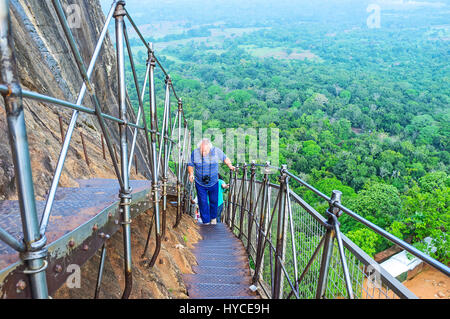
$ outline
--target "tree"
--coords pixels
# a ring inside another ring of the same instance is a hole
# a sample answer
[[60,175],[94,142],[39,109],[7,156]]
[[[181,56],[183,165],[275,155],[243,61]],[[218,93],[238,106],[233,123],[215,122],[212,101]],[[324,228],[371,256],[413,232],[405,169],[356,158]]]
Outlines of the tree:
[[[403,210],[402,203],[398,190],[394,186],[377,182],[369,182],[364,189],[359,192],[356,197],[350,199],[348,205],[352,210],[381,228],[387,229]],[[358,224],[356,221],[347,219],[345,224],[346,224],[344,229],[354,229],[358,228]]]
[[376,247],[381,237],[371,230],[367,228],[360,228],[351,231],[346,234],[346,236],[364,251],[370,256],[373,257],[376,252],[377,252]]

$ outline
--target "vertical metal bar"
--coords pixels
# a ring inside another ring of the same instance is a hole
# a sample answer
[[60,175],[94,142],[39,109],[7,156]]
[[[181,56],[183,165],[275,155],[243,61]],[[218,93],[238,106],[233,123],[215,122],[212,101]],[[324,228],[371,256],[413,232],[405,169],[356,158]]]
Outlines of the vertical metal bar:
[[21,257],[26,263],[31,285],[32,298],[37,298],[44,299],[48,298],[48,292],[45,269],[47,264],[45,260],[48,251],[44,247],[46,243],[46,237],[41,235],[39,231],[39,225],[35,199],[30,158],[22,98],[22,90],[20,85],[16,62],[13,50],[14,45],[13,41],[9,11],[9,1],[5,0],[0,0],[0,81],[8,86],[9,90],[8,94],[3,95],[5,105],[8,127],[8,132],[11,150],[15,171],[15,175],[23,232],[23,238],[27,252],[22,253]]
[[262,187],[261,204],[260,216],[258,233],[258,237],[257,252],[255,264],[255,270],[254,275],[252,279],[253,285],[258,281],[262,263],[264,251],[263,231],[264,231],[266,220],[266,213],[268,202],[268,189],[269,185],[268,172],[268,166],[271,165],[267,162],[265,168]]
[[101,138],[102,148],[103,159],[106,160],[106,157],[105,148],[103,134],[101,134]]
[[83,151],[86,163],[88,167],[90,166],[90,162],[89,160],[87,151],[85,142],[84,137],[82,132],[80,130],[80,135],[82,143]]
[[181,213],[182,215],[181,208],[181,168],[182,164],[181,155],[181,128],[183,107],[181,99],[179,99],[178,102],[178,153],[177,186],[177,209],[176,222],[174,226],[175,229],[179,224],[181,220]]
[[234,183],[235,187],[233,195],[232,217],[231,224],[231,231],[234,232],[235,224],[235,218],[237,206],[238,189],[237,184],[237,174],[239,170],[239,165],[236,165],[236,169],[234,171],[234,175],[233,180],[234,178]]
[[131,225],[130,213],[131,189],[129,185],[128,162],[127,120],[126,92],[125,75],[124,46],[124,17],[126,14],[124,9],[125,1],[119,1],[114,12],[115,24],[116,42],[118,77],[118,95],[120,119],[125,122],[119,125],[120,143],[121,163],[121,174],[123,182],[123,186],[120,191],[120,208],[122,215],[123,234],[124,246],[124,264],[125,286],[122,299],[127,299],[131,293],[132,285],[132,267],[131,244]]
[[[163,200],[162,219],[162,225],[165,229],[166,222],[167,206],[167,184],[168,180],[167,176],[168,160],[168,142],[169,118],[168,114],[170,113],[170,90],[169,90],[171,83],[170,78],[166,76],[166,92],[164,108],[163,127],[162,126],[161,137],[160,152],[159,154],[162,161],[162,196]],[[161,247],[161,242],[162,236],[159,220],[155,227],[156,243],[155,250],[149,263],[149,267],[153,267],[159,254]],[[160,161],[157,162],[160,164]]]
[[116,158],[120,158],[118,156],[117,149],[114,143],[113,145],[114,153]]
[[228,196],[227,204],[226,219],[225,221],[229,228],[230,227],[231,229],[231,223],[230,225],[231,219],[231,210],[233,194],[235,186],[235,185],[233,182],[233,172],[234,171],[230,170],[229,175],[229,180],[230,186]]
[[250,202],[248,214],[248,237],[247,248],[247,252],[250,256],[251,250],[251,245],[252,231],[254,216],[253,210],[254,206],[254,190],[255,176],[256,170],[255,161],[252,161],[251,166],[251,172],[249,185],[250,189]]
[[243,228],[244,222],[243,224],[245,208],[246,200],[245,190],[247,173],[247,164],[243,162],[243,170],[241,184],[241,197],[240,216],[239,236],[239,239],[242,239]]
[[283,289],[282,278],[282,267],[281,263],[284,262],[285,233],[285,222],[286,200],[286,186],[287,180],[286,169],[286,165],[283,165],[280,171],[280,191],[278,212],[277,221],[277,235],[275,257],[275,262],[274,279],[272,299],[278,299],[282,298]]
[[345,278],[347,292],[350,299],[354,298],[353,292],[352,285],[347,264],[342,240],[339,226],[338,217],[341,216],[342,212],[337,206],[341,203],[342,192],[337,190],[333,190],[328,210],[329,220],[334,228],[334,231],[336,238],[338,246],[338,250],[344,275],[344,280]]
[[61,141],[62,145],[64,142],[64,138],[65,140],[64,135],[65,137],[64,131],[62,118],[60,114],[58,114],[59,126],[60,127]]
[[[150,74],[149,83],[150,105],[151,129],[151,146],[152,184],[152,189],[151,194],[153,203],[154,213],[155,227],[159,227],[159,178],[157,170],[158,165],[156,144],[157,140],[157,132],[156,101],[154,81],[154,69],[156,65],[156,61],[154,56],[153,51],[149,51]],[[152,226],[150,226],[149,232],[144,250],[143,255],[144,256],[146,252],[150,238],[151,230]],[[150,44],[150,48],[152,49],[152,44]]]
[[294,269],[295,287],[296,288],[298,294],[298,274],[297,255],[295,241],[294,223],[293,218],[291,201],[290,196],[289,175],[286,180],[287,208],[288,208],[290,232],[291,236],[291,240],[292,252]]
[[325,297],[326,290],[327,288],[328,272],[333,251],[334,241],[334,229],[329,227],[326,231],[321,263],[319,273],[318,284],[316,294],[316,299],[321,299]]
[[351,279],[349,273],[348,265],[347,264],[342,240],[339,227],[339,224],[335,215],[333,215],[334,223],[336,238],[338,246],[338,250],[340,255],[341,263],[343,270],[346,286],[347,291],[349,299],[354,299],[354,296],[353,292]]
[[159,146],[158,159],[157,173],[159,175],[162,158],[163,149],[166,142],[165,134],[166,128],[167,119],[169,110],[168,104],[170,97],[170,79],[168,76],[166,77],[165,102],[163,116],[162,128]]
[[101,256],[98,273],[96,285],[94,297],[94,299],[98,299],[100,290],[101,288],[101,284],[103,276],[104,268],[104,264],[106,256],[106,242],[105,242],[102,247]]

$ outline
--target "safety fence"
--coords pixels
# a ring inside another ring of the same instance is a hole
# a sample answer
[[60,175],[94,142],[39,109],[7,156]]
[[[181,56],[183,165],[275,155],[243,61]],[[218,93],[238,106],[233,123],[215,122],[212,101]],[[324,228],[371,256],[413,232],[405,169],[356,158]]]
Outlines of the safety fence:
[[[414,294],[344,235],[340,230],[338,218],[345,213],[377,233],[449,276],[449,268],[353,212],[341,204],[341,191],[333,191],[330,198],[287,170],[287,166],[277,167],[252,163],[250,166],[245,164],[230,172],[230,187],[224,210],[224,221],[242,241],[248,252],[250,264],[253,270],[253,284],[259,283],[263,295],[268,298],[365,298],[381,299],[408,298],[417,298]],[[305,188],[329,203],[329,207],[325,213],[326,219],[290,188],[292,182]],[[278,183],[270,183],[270,177],[278,173]],[[262,175],[262,180],[257,180],[257,174]]]

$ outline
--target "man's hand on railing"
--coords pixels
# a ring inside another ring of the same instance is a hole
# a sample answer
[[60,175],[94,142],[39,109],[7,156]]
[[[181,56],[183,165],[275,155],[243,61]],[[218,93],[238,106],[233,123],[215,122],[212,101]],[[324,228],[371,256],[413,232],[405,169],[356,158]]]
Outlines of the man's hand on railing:
[[189,180],[192,184],[194,181],[194,174],[190,174],[189,176]]
[[227,157],[224,161],[224,162],[228,167],[229,169],[233,171],[235,170],[235,166],[232,165],[231,160]]

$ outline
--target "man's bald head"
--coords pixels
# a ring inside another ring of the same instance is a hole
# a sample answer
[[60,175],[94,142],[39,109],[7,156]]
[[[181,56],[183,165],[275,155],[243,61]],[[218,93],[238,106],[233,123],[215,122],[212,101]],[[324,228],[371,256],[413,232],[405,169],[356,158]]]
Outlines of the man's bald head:
[[198,145],[200,152],[202,156],[207,156],[210,152],[212,148],[212,144],[210,140],[206,138],[205,138],[201,140]]

